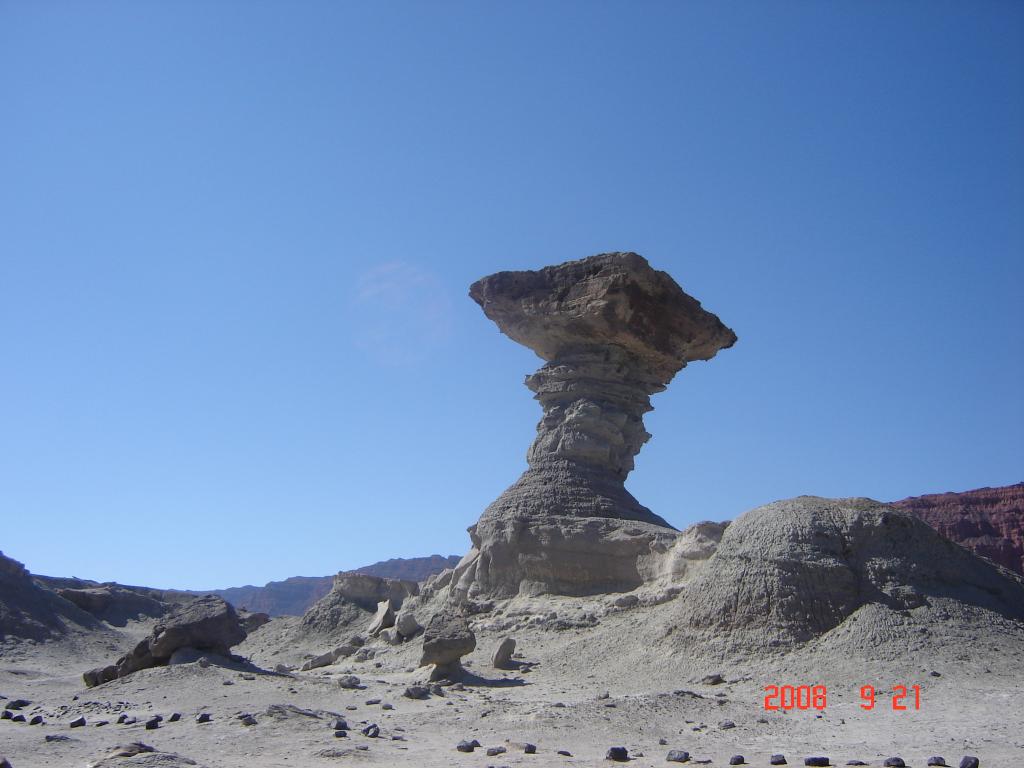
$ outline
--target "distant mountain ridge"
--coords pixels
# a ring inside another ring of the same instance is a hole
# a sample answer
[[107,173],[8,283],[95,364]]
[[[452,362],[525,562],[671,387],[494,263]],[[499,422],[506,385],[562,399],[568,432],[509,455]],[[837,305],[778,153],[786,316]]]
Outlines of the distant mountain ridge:
[[958,493],[954,492],[911,497],[889,504],[914,513],[945,537],[966,547],[976,554],[987,558],[1020,574],[1024,574],[1024,482],[1013,485],[993,488],[987,487]]
[[[264,612],[271,616],[294,615],[300,616],[316,602],[331,591],[335,575],[315,577],[293,577],[280,581],[272,581],[263,586],[250,585],[198,592],[196,594],[216,594],[237,608],[244,608],[253,612]],[[455,566],[461,558],[455,555],[445,557],[435,554],[427,557],[390,559],[359,568],[349,572],[388,578],[422,581],[430,576]]]

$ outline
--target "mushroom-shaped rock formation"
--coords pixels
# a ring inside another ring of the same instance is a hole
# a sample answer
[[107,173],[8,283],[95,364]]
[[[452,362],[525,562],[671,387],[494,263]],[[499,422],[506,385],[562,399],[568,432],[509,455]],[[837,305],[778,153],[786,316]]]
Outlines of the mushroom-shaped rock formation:
[[457,587],[469,593],[502,596],[543,593],[582,594],[633,589],[644,581],[645,559],[669,546],[677,533],[661,518],[642,505],[623,487],[636,455],[650,436],[644,429],[643,415],[651,410],[650,395],[664,390],[676,373],[692,360],[707,360],[736,341],[735,334],[679,287],[668,274],[655,270],[636,253],[607,253],[535,271],[500,272],[473,283],[469,294],[506,335],[536,352],[546,363],[525,381],[545,411],[527,456],[530,468],[488,508],[470,532],[475,548],[456,571]]

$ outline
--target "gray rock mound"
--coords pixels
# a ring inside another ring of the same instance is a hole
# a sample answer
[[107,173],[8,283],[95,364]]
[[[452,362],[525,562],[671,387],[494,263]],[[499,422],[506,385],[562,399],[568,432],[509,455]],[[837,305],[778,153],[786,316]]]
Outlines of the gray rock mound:
[[761,506],[741,516],[726,529],[717,548],[677,602],[679,637],[696,634],[703,642],[745,651],[788,649],[819,638],[861,615],[876,622],[887,613],[897,615],[938,602],[971,607],[1014,621],[1024,621],[1024,580],[944,538],[917,517],[869,499],[828,499],[806,496]]
[[230,648],[244,640],[246,635],[239,618],[233,607],[222,599],[211,594],[194,600],[172,613],[155,626],[150,636],[139,643],[135,648],[112,665],[87,671],[83,676],[86,685],[91,687],[144,669],[168,664],[175,652],[184,649],[192,649],[226,657],[230,656]]

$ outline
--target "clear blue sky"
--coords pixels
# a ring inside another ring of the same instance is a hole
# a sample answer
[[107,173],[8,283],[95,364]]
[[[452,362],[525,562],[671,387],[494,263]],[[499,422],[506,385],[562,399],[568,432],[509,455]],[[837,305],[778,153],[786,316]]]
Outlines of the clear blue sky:
[[1024,4],[1017,2],[254,2],[1,2],[0,22],[0,548],[38,572],[161,586],[208,588],[335,572],[393,556],[464,553],[467,527],[521,471],[541,411],[521,382],[541,361],[503,336],[466,295],[469,283],[493,271],[539,267],[608,250],[636,250],[737,331],[737,346],[681,372],[646,420],[652,434],[627,485],[641,501],[679,527],[701,519],[727,519],[763,502],[804,493],[892,498],[1024,481]]

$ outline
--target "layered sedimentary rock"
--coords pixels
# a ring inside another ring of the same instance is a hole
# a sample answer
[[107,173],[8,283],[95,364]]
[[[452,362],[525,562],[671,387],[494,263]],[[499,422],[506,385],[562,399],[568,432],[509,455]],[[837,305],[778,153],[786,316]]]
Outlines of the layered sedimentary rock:
[[1009,486],[977,489],[960,493],[941,493],[908,498],[891,504],[916,514],[944,536],[995,562],[1024,575],[1024,482]]
[[525,381],[545,411],[527,455],[529,469],[485,511],[477,525],[470,529],[475,551],[456,570],[456,586],[469,592],[499,596],[545,592],[579,594],[632,589],[644,580],[640,562],[654,550],[665,551],[677,533],[665,521],[642,505],[623,487],[636,455],[649,437],[642,416],[651,409],[650,396],[665,389],[676,373],[690,361],[707,360],[736,341],[735,334],[685,292],[665,273],[652,269],[644,258],[634,253],[608,253],[535,271],[497,273],[472,284],[469,294],[506,335],[536,352],[546,363]]

